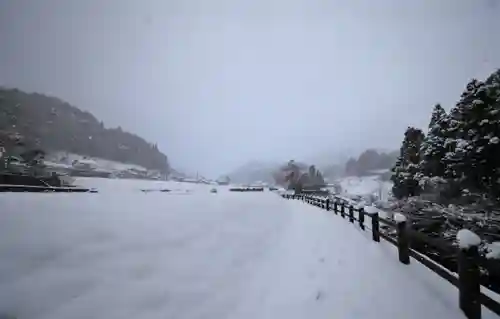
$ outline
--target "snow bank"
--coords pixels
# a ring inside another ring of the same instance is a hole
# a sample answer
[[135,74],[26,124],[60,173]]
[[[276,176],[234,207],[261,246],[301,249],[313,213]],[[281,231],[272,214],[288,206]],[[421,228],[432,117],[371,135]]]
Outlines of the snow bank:
[[407,220],[406,216],[400,213],[395,213],[394,216],[394,220],[398,223],[406,222]]
[[480,245],[481,241],[480,237],[478,235],[471,231],[467,229],[461,229],[457,234],[457,241],[461,249],[467,249],[473,246],[477,246]]
[[488,253],[486,254],[486,258],[491,259],[500,259],[500,242],[494,242],[490,244],[489,244],[487,248],[488,249]]

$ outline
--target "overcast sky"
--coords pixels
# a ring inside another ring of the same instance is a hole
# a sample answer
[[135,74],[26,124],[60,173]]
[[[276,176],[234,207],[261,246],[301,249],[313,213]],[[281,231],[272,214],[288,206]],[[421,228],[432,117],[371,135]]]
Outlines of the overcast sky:
[[452,106],[471,77],[483,78],[500,66],[500,7],[497,0],[252,0],[0,0],[0,84],[55,95],[82,109],[90,111],[109,126],[120,126],[158,144],[175,166],[213,176],[227,171],[249,160],[279,160],[307,158],[337,150],[358,150],[370,147],[397,148],[407,125],[426,127],[433,104],[440,101],[447,110]]

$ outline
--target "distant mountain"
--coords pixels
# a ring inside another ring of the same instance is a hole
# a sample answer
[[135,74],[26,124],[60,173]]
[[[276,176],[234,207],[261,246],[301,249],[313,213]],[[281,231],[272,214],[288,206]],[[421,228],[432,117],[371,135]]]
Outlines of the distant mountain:
[[230,178],[231,183],[244,184],[249,184],[257,182],[274,183],[273,173],[282,165],[278,163],[269,162],[255,161],[251,161],[239,167],[226,175]]
[[[379,148],[367,149],[345,148],[340,148],[338,149],[333,149],[319,153],[307,160],[311,162],[316,163],[317,167],[322,171],[325,178],[330,180],[347,175],[362,175],[373,169],[389,168],[395,163],[395,159],[400,151],[396,151]],[[368,155],[372,155],[373,152],[375,156],[366,156]],[[360,157],[361,161],[357,164]]]
[[344,165],[350,157],[359,155],[363,150],[362,148],[346,147],[340,148],[333,148],[321,151],[312,156],[305,158],[305,161],[309,163],[314,163],[318,168],[325,169],[333,165]]
[[373,149],[367,149],[356,158],[350,158],[347,162],[345,166],[345,170],[344,174],[348,176],[364,176],[372,174],[374,172],[389,171],[393,167],[396,162],[397,158],[399,154],[399,151],[383,152]]
[[135,134],[124,131],[120,128],[105,128],[104,123],[98,120],[90,113],[79,109],[57,98],[35,93],[28,93],[15,89],[0,88],[0,145],[9,148],[13,136],[19,136],[26,147],[44,150],[45,152],[62,151],[120,162],[135,164],[150,169],[158,170],[164,173],[168,173],[169,167],[167,156],[161,152],[156,144],[148,142]]

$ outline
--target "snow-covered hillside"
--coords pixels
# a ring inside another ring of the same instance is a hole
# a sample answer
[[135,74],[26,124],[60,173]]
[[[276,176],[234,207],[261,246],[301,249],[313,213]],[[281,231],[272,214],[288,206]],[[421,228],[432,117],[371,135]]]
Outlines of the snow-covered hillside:
[[377,200],[386,201],[389,199],[390,193],[392,187],[392,183],[387,181],[382,181],[379,176],[361,176],[363,177],[350,176],[338,180],[337,183],[339,183],[342,188],[342,195],[348,196],[361,197],[367,198],[372,197]]
[[[406,267],[399,263],[396,248],[387,243],[374,244],[369,233],[365,233],[337,216],[299,201],[288,201],[271,192],[255,193],[232,193],[220,187],[218,194],[213,194],[201,185],[177,183],[178,188],[192,191],[182,193],[140,192],[143,187],[173,187],[174,183],[95,179],[84,179],[79,181],[101,189],[98,194],[0,194],[2,204],[0,230],[0,317],[29,319],[88,318],[118,319],[125,318],[201,318],[208,319],[231,318],[286,318],[290,319],[315,318],[434,318],[449,319],[464,318],[457,305],[458,297],[456,288],[416,262]],[[486,310],[484,318],[494,318]]]
[[[74,161],[89,163],[92,166],[97,169],[104,170],[112,172],[124,171],[132,169],[140,171],[148,171],[148,169],[138,165],[113,161],[99,158],[91,157],[91,158],[82,155],[64,152],[56,152],[46,156],[46,159],[49,165],[58,164],[66,164],[69,168]],[[63,158],[65,163],[60,163]]]

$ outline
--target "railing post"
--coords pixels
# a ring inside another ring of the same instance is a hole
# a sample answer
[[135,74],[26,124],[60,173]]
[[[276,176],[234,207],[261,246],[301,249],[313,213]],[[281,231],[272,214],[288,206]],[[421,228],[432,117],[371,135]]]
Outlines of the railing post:
[[342,218],[345,218],[345,205],[343,201],[341,204],[340,214]]
[[336,198],[334,201],[334,205],[333,209],[335,214],[338,214],[338,203]]
[[408,235],[406,218],[402,214],[398,214],[399,218],[396,218],[397,238],[398,247],[399,261],[404,264],[410,264],[409,247],[409,240]]
[[371,216],[372,226],[372,237],[373,241],[378,242],[380,242],[380,237],[379,220],[379,216],[378,212],[376,212],[369,215]]
[[349,221],[352,223],[354,223],[354,209],[353,205],[350,205],[349,208]]
[[478,250],[478,246],[480,243],[480,238],[475,234],[467,230],[461,230],[457,236],[458,238],[461,231],[462,232],[468,232],[477,239],[477,243],[470,243],[470,245],[461,245],[459,237],[459,244],[460,247],[458,255],[458,272],[459,306],[468,319],[481,319],[481,304],[479,300],[480,294],[480,274],[477,262],[479,257]]
[[364,209],[365,208],[361,207],[358,209],[359,215],[358,214],[359,221],[359,225],[362,230],[365,230],[364,222],[365,216]]
[[325,208],[328,212],[330,209],[330,200],[331,199],[327,198],[325,204]]

